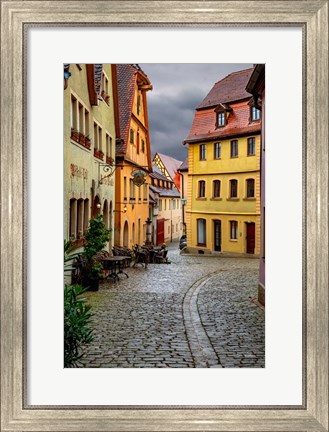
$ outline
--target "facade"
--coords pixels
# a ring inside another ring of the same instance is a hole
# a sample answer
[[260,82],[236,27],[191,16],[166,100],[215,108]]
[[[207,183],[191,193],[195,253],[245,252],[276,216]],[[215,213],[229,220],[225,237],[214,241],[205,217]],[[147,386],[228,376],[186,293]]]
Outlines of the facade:
[[188,144],[188,168],[187,223],[187,246],[214,252],[224,252],[260,254],[260,111],[254,106],[252,97],[245,89],[254,68],[252,68],[231,74],[215,84],[196,110],[192,126],[184,144]]
[[253,95],[254,101],[261,111],[261,188],[260,192],[261,210],[261,220],[260,261],[259,276],[258,299],[261,304],[265,305],[265,64],[257,64],[246,87],[247,91]]
[[[118,64],[117,69],[119,122],[120,136],[116,146],[116,169],[115,176],[116,180],[115,187],[116,192],[115,211],[115,245],[129,247],[135,244],[143,244],[146,240],[146,222],[149,216],[149,196],[148,185],[150,181],[149,174],[152,169],[151,164],[149,131],[146,92],[153,89],[149,79],[138,65],[124,64]],[[136,171],[145,173],[144,182],[138,187],[133,181],[133,176]]]
[[175,241],[178,241],[182,233],[182,219],[180,193],[172,181],[162,174],[155,164],[153,164],[153,171],[150,175],[151,180],[150,191],[157,201],[156,206],[156,212],[153,213],[153,221],[153,244],[159,245]]
[[[64,238],[72,240],[77,247],[82,247],[84,240],[84,233],[88,226],[90,218],[102,213],[104,222],[107,228],[113,228],[113,213],[115,197],[114,177],[101,179],[101,165],[110,159],[115,157],[115,141],[116,137],[115,120],[115,102],[113,89],[116,85],[115,78],[115,66],[107,64],[65,64],[64,69],[64,207]],[[110,248],[113,240],[112,237],[109,246]]]

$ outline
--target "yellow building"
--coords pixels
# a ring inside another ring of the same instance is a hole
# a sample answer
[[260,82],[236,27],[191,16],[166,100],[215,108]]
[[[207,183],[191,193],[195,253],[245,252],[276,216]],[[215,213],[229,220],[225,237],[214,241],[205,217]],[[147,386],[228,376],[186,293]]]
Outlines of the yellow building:
[[187,228],[187,243],[188,247],[215,252],[225,252],[259,254],[260,244],[260,112],[252,103],[251,95],[245,89],[253,69],[249,69],[233,73],[215,84],[209,93],[197,108],[190,132],[184,143],[188,145],[188,165],[187,210],[186,218]]
[[[148,184],[150,183],[149,174],[152,170],[151,160],[146,91],[153,89],[147,76],[138,65],[124,64],[117,64],[118,94],[118,103],[120,135],[116,148],[116,185],[115,220],[115,245],[129,247],[135,244],[143,244],[146,239],[146,221],[149,216],[149,195]],[[140,187],[133,183],[133,175],[137,170],[145,174],[144,182]]]
[[77,248],[84,244],[84,233],[88,226],[89,219],[99,214],[103,214],[103,219],[107,228],[113,228],[113,213],[115,198],[114,177],[102,179],[102,166],[108,161],[115,157],[115,141],[116,137],[115,122],[115,104],[113,88],[116,88],[115,77],[115,66],[108,64],[66,64],[64,68],[64,238],[72,240]]

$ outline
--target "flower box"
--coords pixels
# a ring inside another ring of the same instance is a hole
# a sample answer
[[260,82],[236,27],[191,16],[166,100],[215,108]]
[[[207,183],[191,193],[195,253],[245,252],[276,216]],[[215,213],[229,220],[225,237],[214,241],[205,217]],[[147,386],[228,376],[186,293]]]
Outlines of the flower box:
[[103,160],[104,154],[101,150],[95,149],[94,150],[94,156],[99,159]]
[[71,129],[71,139],[77,142],[79,142],[79,132],[76,130],[72,128]]

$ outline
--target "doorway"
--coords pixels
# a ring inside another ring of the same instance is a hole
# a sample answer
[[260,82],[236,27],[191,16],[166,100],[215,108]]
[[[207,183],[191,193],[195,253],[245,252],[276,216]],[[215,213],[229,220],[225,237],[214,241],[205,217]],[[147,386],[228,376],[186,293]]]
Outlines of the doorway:
[[255,246],[255,223],[246,223],[246,253],[250,254],[254,254]]
[[217,251],[221,252],[221,221],[219,220],[215,220],[214,223],[214,250]]

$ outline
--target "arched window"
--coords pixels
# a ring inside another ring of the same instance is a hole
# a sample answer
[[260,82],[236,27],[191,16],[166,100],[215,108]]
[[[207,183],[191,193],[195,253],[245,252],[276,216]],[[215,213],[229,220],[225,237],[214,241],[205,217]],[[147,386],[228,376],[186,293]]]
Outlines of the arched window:
[[202,180],[200,182],[199,180],[198,193],[198,197],[200,198],[204,198],[205,196],[205,182],[206,181]]
[[103,206],[103,222],[106,228],[109,228],[109,221],[108,206],[108,202],[106,199]]
[[237,198],[238,196],[238,181],[235,179],[231,180],[230,181],[230,198]]
[[237,240],[238,236],[238,222],[236,221],[230,221],[230,239],[233,240]]
[[249,198],[254,198],[255,196],[255,180],[253,179],[247,179],[246,182],[246,197]]
[[204,219],[197,219],[197,244],[200,246],[206,246],[206,220]]
[[69,237],[72,239],[76,239],[77,235],[77,200],[75,199],[70,199],[70,210],[69,229]]
[[83,235],[83,225],[84,221],[83,217],[84,211],[84,203],[83,199],[79,199],[77,202],[77,234],[76,236],[78,239],[82,237]]
[[84,218],[83,227],[83,231],[84,233],[87,229],[89,224],[89,210],[90,212],[89,205],[89,199],[85,199],[84,202]]
[[213,183],[213,198],[219,198],[220,196],[220,188],[221,184],[220,180],[214,180]]

